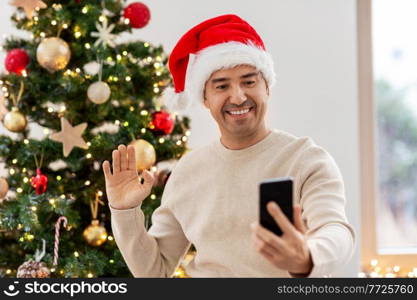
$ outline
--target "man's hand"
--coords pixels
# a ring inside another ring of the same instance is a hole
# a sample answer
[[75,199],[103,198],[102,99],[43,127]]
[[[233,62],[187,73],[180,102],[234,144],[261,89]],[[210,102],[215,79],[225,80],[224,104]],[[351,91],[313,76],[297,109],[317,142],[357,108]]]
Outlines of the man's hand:
[[253,233],[253,239],[256,250],[277,268],[288,270],[294,277],[305,277],[309,275],[313,267],[313,263],[309,249],[307,245],[305,235],[306,229],[301,216],[301,208],[298,204],[294,206],[294,226],[287,218],[277,204],[273,202],[269,202],[267,207],[268,211],[277,223],[283,232],[283,236],[278,236],[265,228],[256,222],[251,225]]
[[104,161],[102,166],[105,177],[107,197],[111,206],[116,209],[129,209],[137,206],[150,194],[154,181],[154,177],[152,173],[146,170],[141,171],[144,181],[142,184],[136,168],[135,150],[133,146],[119,145],[117,150],[112,151],[112,172],[111,173],[109,160]]

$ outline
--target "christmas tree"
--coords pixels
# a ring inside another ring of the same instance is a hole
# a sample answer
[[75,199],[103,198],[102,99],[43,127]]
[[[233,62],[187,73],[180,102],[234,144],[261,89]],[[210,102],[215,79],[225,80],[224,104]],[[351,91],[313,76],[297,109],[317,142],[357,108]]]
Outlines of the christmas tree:
[[[151,225],[151,214],[160,204],[160,199],[170,170],[160,167],[163,162],[175,161],[187,151],[187,140],[189,133],[189,118],[168,111],[163,102],[162,92],[171,80],[166,66],[167,57],[161,46],[153,46],[144,41],[116,42],[120,33],[136,30],[146,26],[151,17],[146,4],[136,2],[129,5],[123,0],[11,0],[10,5],[16,6],[16,12],[11,18],[16,27],[31,32],[31,38],[7,38],[2,47],[7,53],[5,63],[6,73],[0,75],[0,114],[3,125],[9,134],[0,136],[0,156],[8,175],[0,179],[0,277],[127,277],[131,275],[111,234],[110,214],[105,193],[104,175],[101,166],[104,160],[111,160],[112,151],[120,144],[131,144],[135,145],[138,173],[147,168],[156,172],[157,180],[149,196],[141,205],[146,217],[146,228]],[[35,125],[41,133],[39,137],[32,137]]]

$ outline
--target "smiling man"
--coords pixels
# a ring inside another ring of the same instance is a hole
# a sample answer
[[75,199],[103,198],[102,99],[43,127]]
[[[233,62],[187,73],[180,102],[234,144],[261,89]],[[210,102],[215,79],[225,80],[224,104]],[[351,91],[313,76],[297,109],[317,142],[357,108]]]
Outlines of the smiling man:
[[[193,277],[321,277],[341,268],[352,256],[354,245],[354,230],[346,219],[344,185],[340,171],[330,154],[307,137],[297,137],[281,130],[267,128],[265,117],[275,76],[272,60],[258,34],[247,22],[234,15],[224,15],[206,21],[194,27],[181,38],[170,55],[169,65],[174,81],[175,92],[167,101],[180,107],[185,107],[190,100],[199,101],[209,110],[219,128],[220,138],[205,146],[194,150],[181,158],[172,173],[165,187],[160,206],[152,216],[152,226],[147,232],[144,226],[144,215],[140,207],[142,202],[150,193],[154,178],[148,170],[143,171],[143,185],[138,179],[133,147],[121,145],[113,153],[112,171],[108,160],[103,163],[107,195],[112,215],[112,226],[115,239],[130,270],[137,277],[167,277],[171,275],[192,243],[196,249],[196,257],[186,266],[186,272]],[[262,180],[286,176],[294,177],[294,223],[290,222],[276,205],[268,204],[268,210],[283,231],[283,235],[278,236],[259,225],[259,184]]]

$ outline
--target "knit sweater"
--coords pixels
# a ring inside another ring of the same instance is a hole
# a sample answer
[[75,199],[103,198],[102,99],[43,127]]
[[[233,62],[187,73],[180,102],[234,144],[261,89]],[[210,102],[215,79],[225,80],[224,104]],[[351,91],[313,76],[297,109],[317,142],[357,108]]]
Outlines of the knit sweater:
[[252,240],[250,224],[259,220],[259,183],[266,179],[288,176],[294,177],[293,190],[293,202],[301,205],[303,219],[307,228],[306,236],[314,267],[308,277],[322,277],[342,267],[351,257],[354,248],[355,234],[345,215],[345,194],[342,176],[334,160],[330,154],[308,137],[297,137],[280,130],[272,130],[265,138],[255,144],[241,150],[231,150],[223,146],[219,138],[206,146],[190,151],[179,160],[169,178],[162,196],[160,207],[155,210],[152,216],[152,226],[147,232],[144,226],[144,215],[140,206],[122,211],[110,207],[113,233],[117,244],[130,270],[135,277],[167,277],[171,276],[192,243],[196,249],[196,255],[186,268],[186,273],[192,277],[291,277],[288,271],[278,268],[257,252]]

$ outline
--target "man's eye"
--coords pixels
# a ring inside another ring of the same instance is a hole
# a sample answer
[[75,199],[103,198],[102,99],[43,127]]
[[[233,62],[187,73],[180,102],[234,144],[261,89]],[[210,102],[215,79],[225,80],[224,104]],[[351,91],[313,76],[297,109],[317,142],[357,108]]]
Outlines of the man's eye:
[[224,90],[227,86],[228,85],[219,85],[221,86],[217,86],[216,89]]
[[254,81],[245,81],[245,84],[248,85],[252,85],[256,82]]

